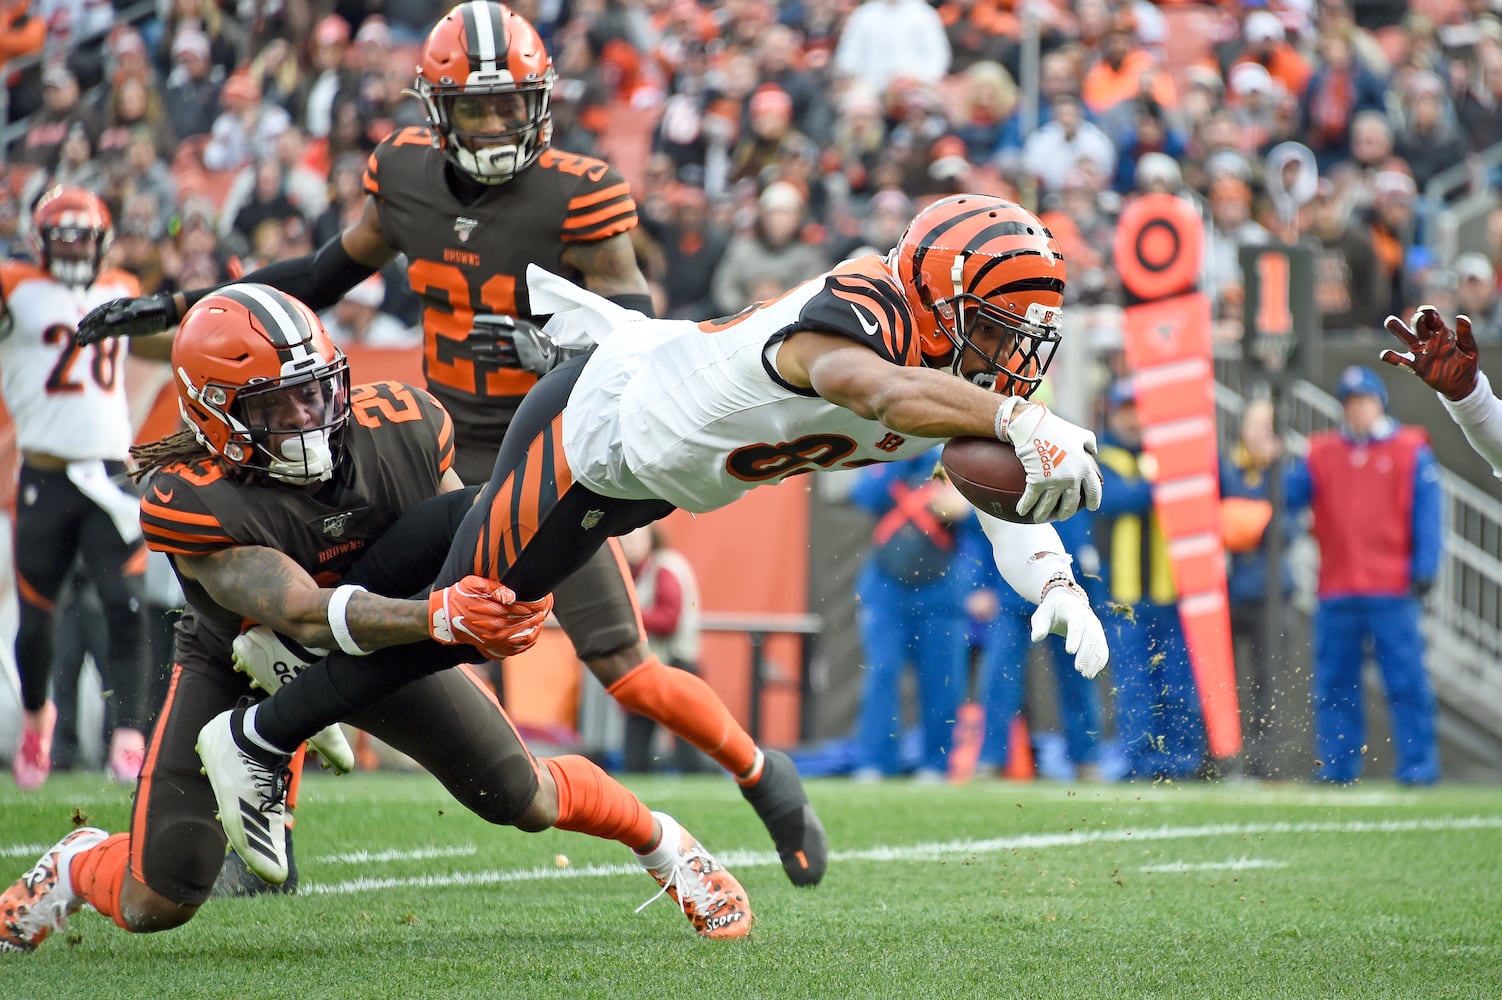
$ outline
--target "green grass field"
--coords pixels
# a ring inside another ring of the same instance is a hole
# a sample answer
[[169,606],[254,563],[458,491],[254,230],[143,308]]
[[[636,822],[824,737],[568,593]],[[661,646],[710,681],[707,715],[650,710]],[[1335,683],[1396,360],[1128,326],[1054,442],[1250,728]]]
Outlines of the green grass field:
[[[977,783],[963,788],[810,782],[835,852],[828,875],[816,890],[796,890],[786,881],[754,816],[727,781],[712,778],[632,780],[651,806],[672,812],[737,873],[749,892],[758,923],[749,942],[701,942],[667,897],[634,914],[656,887],[619,846],[567,834],[527,835],[486,826],[461,809],[425,776],[382,774],[310,780],[304,787],[296,844],[303,886],[299,896],[213,901],[184,928],[156,935],[128,935],[89,910],[32,956],[0,955],[0,995],[6,998],[513,997],[884,997],[1497,998],[1502,990],[1502,790],[1454,787],[1412,792],[1378,784],[1341,790],[1293,786],[1130,786]],[[127,816],[128,792],[91,777],[61,774],[33,796],[0,782],[0,863],[13,879],[68,828],[75,810],[97,825],[120,830]]]

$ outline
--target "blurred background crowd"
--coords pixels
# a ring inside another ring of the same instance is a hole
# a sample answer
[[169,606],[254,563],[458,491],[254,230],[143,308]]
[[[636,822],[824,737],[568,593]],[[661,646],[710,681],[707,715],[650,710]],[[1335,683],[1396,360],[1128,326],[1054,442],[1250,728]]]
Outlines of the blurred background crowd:
[[[1059,402],[1070,418],[1104,424],[1131,402],[1118,397],[1123,296],[1112,258],[1116,219],[1141,192],[1176,192],[1200,208],[1208,240],[1201,289],[1211,299],[1216,342],[1231,346],[1242,338],[1241,245],[1300,239],[1316,248],[1315,295],[1326,338],[1376,336],[1384,317],[1426,302],[1469,314],[1481,343],[1502,343],[1502,212],[1489,192],[1502,162],[1502,23],[1489,0],[1230,0],[1220,4],[1040,0],[519,0],[511,5],[541,31],[560,75],[553,93],[554,148],[606,158],[630,180],[643,224],[632,233],[660,315],[704,320],[774,295],[857,251],[889,249],[916,208],[951,192],[1002,194],[1040,213],[1069,260],[1070,326],[1092,373]],[[441,9],[407,0],[0,0],[0,144],[0,260],[30,255],[26,229],[33,200],[57,182],[86,186],[104,197],[116,218],[112,263],[137,275],[145,292],[206,287],[262,264],[309,254],[359,215],[366,155],[395,128],[424,122],[420,104],[408,95],[422,38]],[[421,343],[419,311],[400,259],[346,296],[324,319],[340,343],[403,348]],[[1095,773],[1100,697],[1060,690],[1074,727],[1072,759]],[[1288,141],[1308,147],[1318,171],[1311,190],[1289,199],[1287,175],[1267,169],[1268,153]],[[868,756],[852,763],[870,777],[900,769],[874,735]],[[1013,620],[1018,610],[962,596],[974,621]],[[996,721],[981,766],[1005,767],[1007,726]],[[1192,748],[1180,764],[1140,772],[1193,775],[1200,760]],[[944,766],[931,747],[915,766],[924,774]],[[972,655],[984,659],[989,639],[971,634]],[[1017,699],[997,694],[1004,724]]]

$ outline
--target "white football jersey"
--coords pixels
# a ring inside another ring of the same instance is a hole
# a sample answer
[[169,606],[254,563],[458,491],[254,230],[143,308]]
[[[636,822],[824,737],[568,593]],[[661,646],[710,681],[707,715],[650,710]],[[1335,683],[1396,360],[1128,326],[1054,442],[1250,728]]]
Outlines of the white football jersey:
[[94,459],[125,460],[132,440],[131,420],[125,393],[124,366],[128,350],[125,338],[111,338],[81,349],[72,340],[79,321],[90,309],[116,298],[140,295],[138,279],[122,271],[104,271],[88,289],[69,288],[35,265],[22,262],[0,264],[0,299],[5,313],[0,325],[0,390],[16,425],[18,446],[22,451],[43,453],[70,460]]
[[844,336],[866,345],[895,365],[921,365],[916,325],[901,290],[879,256],[851,260],[773,300],[751,306],[732,317],[703,323],[655,320],[632,323],[604,340],[586,364],[563,414],[564,451],[576,480],[604,495],[624,499],[661,499],[694,513],[721,508],[757,486],[811,471],[852,468],[907,457],[932,448],[938,441],[899,434],[782,380],[776,369],[776,354],[783,337],[799,329]]

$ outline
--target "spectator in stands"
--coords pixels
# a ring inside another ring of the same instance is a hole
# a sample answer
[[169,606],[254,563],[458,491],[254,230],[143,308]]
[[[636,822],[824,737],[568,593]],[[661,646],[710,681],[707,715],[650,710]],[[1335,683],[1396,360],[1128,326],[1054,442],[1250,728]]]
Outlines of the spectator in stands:
[[1129,103],[1145,97],[1161,108],[1174,108],[1177,103],[1177,92],[1171,75],[1160,67],[1156,58],[1139,44],[1137,33],[1137,18],[1130,7],[1124,6],[1116,10],[1101,44],[1099,58],[1084,76],[1081,93],[1085,105],[1094,120],[1099,121],[1110,135],[1129,126],[1134,116]]
[[860,219],[858,232],[833,244],[830,256],[836,260],[842,260],[865,253],[885,254],[896,245],[902,232],[914,214],[914,203],[900,188],[890,187],[880,190],[868,200]]
[[1402,105],[1405,125],[1395,138],[1394,152],[1408,164],[1417,187],[1421,192],[1432,177],[1444,170],[1463,162],[1468,152],[1466,140],[1456,126],[1450,114],[1442,81],[1435,75],[1425,72],[1410,76],[1403,90]]
[[58,153],[72,125],[81,124],[89,135],[98,134],[97,118],[80,100],[79,82],[73,71],[60,61],[47,64],[42,74],[43,96],[42,108],[30,118],[14,156],[15,162],[50,168],[56,164]]
[[1139,189],[1137,174],[1139,159],[1148,154],[1161,154],[1176,162],[1185,155],[1187,144],[1185,136],[1167,120],[1164,110],[1154,99],[1146,98],[1134,102],[1132,106],[1133,115],[1128,127],[1119,137],[1117,143],[1118,157],[1112,186],[1117,193],[1125,195]]
[[1100,437],[1098,458],[1103,478],[1103,495],[1093,533],[1110,599],[1119,609],[1106,625],[1111,638],[1116,728],[1128,766],[1127,777],[1144,780],[1192,778],[1201,768],[1207,747],[1201,708],[1179,615],[1178,602],[1167,546],[1152,503],[1156,464],[1144,451],[1135,393],[1130,381],[1117,381],[1109,390],[1105,433]]
[[864,0],[845,20],[833,58],[835,70],[842,76],[859,79],[880,95],[901,78],[928,84],[938,83],[950,70],[951,52],[943,23],[937,11],[923,0]]
[[236,18],[230,16],[217,0],[169,0],[170,8],[163,22],[157,56],[157,68],[165,75],[169,75],[179,64],[176,39],[187,31],[198,31],[208,48],[207,59],[212,70],[211,75],[217,80],[221,80],[239,66],[247,47],[245,29]]
[[1009,128],[1014,131],[1018,128],[1014,122],[1018,101],[1018,90],[1012,75],[1001,64],[988,60],[974,62],[964,73],[960,105],[954,116],[955,135],[965,143],[972,162],[978,164],[988,161],[1003,146],[1003,139]]
[[226,80],[220,92],[221,112],[212,127],[210,140],[203,150],[204,167],[214,171],[235,171],[246,165],[272,147],[278,136],[291,125],[290,115],[280,107],[264,102],[259,81],[246,72],[236,72]]
[[1400,162],[1388,165],[1374,174],[1372,181],[1372,206],[1368,232],[1378,263],[1377,299],[1385,313],[1402,313],[1409,300],[1406,249],[1412,245],[1415,205],[1417,194],[1413,181]]
[[1264,244],[1271,239],[1269,232],[1251,217],[1253,198],[1251,187],[1237,176],[1221,176],[1211,184],[1209,194],[1210,217],[1207,224],[1205,252],[1205,292],[1211,299],[1213,316],[1220,320],[1239,320],[1243,294],[1243,278],[1239,255],[1240,247]]
[[906,666],[914,666],[917,679],[921,749],[916,779],[940,781],[947,772],[956,713],[968,686],[968,624],[964,606],[981,559],[990,560],[989,547],[969,504],[949,483],[934,478],[936,450],[912,458],[864,469],[850,496],[851,503],[877,518],[871,551],[855,582],[864,670],[856,737],[856,779],[873,780],[901,773],[900,746],[905,726],[901,681]]
[[1051,120],[1028,136],[1023,147],[1023,163],[1027,171],[1036,178],[1044,191],[1055,192],[1059,190],[1064,174],[1082,161],[1088,161],[1108,178],[1114,174],[1117,154],[1114,144],[1101,129],[1086,119],[1083,105],[1077,97],[1069,94],[1062,94],[1054,98],[1051,108]]
[[660,249],[663,265],[661,281],[666,297],[665,317],[700,321],[717,315],[711,294],[715,274],[725,254],[729,240],[728,235],[710,220],[708,198],[701,188],[677,182],[665,194],[667,214],[662,220],[644,219],[644,227]]
[[337,14],[330,14],[316,23],[312,35],[312,59],[314,74],[300,119],[312,137],[321,138],[329,136],[334,127],[336,106],[340,101],[356,101],[359,93],[359,75],[344,64],[351,36],[349,23]]
[[1473,336],[1478,342],[1493,344],[1502,342],[1502,302],[1499,298],[1495,271],[1491,262],[1484,254],[1473,252],[1460,254],[1455,260],[1454,269],[1458,282],[1455,310],[1469,317]]
[[1246,15],[1242,34],[1246,44],[1242,52],[1234,61],[1228,75],[1234,71],[1235,65],[1245,62],[1255,63],[1266,69],[1270,76],[1281,84],[1284,91],[1291,94],[1303,94],[1308,86],[1312,73],[1309,63],[1287,40],[1284,27],[1277,14],[1268,9],[1253,9]]
[[1425,667],[1425,646],[1420,627],[1421,602],[1436,578],[1441,550],[1441,517],[1438,472],[1423,429],[1401,426],[1386,413],[1387,390],[1375,371],[1354,365],[1342,371],[1337,390],[1345,417],[1340,430],[1312,435],[1307,459],[1295,465],[1288,481],[1288,508],[1313,510],[1312,532],[1320,552],[1317,607],[1314,623],[1313,697],[1316,780],[1345,784],[1360,778],[1366,743],[1361,671],[1367,648],[1371,648],[1382,675],[1391,715],[1396,780],[1403,784],[1432,784],[1440,778],[1435,699]]
[[[1102,208],[1102,190],[1099,180],[1090,173],[1073,168],[1065,173],[1056,208],[1052,206],[1040,216],[1057,240],[1071,269],[1065,296],[1066,305],[1095,304],[1112,298],[1117,290],[1117,278],[1110,266],[1116,221]],[[1150,165],[1155,154],[1146,154],[1143,167]]]
[[1281,83],[1273,78],[1259,62],[1239,62],[1232,67],[1228,76],[1229,109],[1236,119],[1239,133],[1239,148],[1250,157],[1265,147],[1274,131],[1277,111],[1285,92]]
[[58,185],[68,185],[81,188],[97,194],[103,193],[106,185],[104,172],[93,154],[93,141],[87,128],[82,122],[74,121],[68,125],[62,143],[55,149],[53,162],[45,168],[32,174],[21,193],[22,204],[34,205],[44,192]]
[[262,155],[255,168],[255,181],[250,198],[234,214],[231,230],[244,239],[251,240],[256,229],[265,221],[273,220],[279,223],[294,217],[300,217],[298,210],[291,202],[286,193],[284,171],[279,161],[272,155]]
[[789,137],[799,135],[793,125],[793,103],[789,95],[775,84],[763,84],[753,94],[748,105],[748,126],[742,138],[731,153],[731,181],[752,180],[762,187],[770,179],[777,164],[779,150]]
[[792,102],[794,127],[814,139],[827,139],[833,119],[833,110],[825,96],[827,83],[822,74],[799,65],[800,45],[797,31],[786,25],[779,24],[768,27],[757,40],[754,55],[760,79],[766,84],[775,85],[787,94]]
[[174,155],[177,139],[167,115],[160,92],[150,81],[128,76],[113,87],[105,104],[104,126],[99,137],[97,155],[107,164],[124,159],[133,131],[141,128],[147,131],[159,156],[169,158]]
[[137,126],[131,133],[125,152],[125,158],[114,186],[121,199],[139,192],[152,193],[159,205],[166,207],[177,205],[178,185],[171,171],[158,152],[155,134],[144,126]]
[[771,298],[816,275],[827,265],[824,256],[818,247],[803,242],[800,237],[805,218],[806,202],[803,193],[787,182],[773,181],[757,199],[754,225],[750,231],[733,235],[715,274],[712,293],[717,315],[730,315],[752,302]]
[[[1227,584],[1237,676],[1244,679],[1242,687],[1250,695],[1242,706],[1243,730],[1242,774],[1252,778],[1272,777],[1273,677],[1282,671],[1284,652],[1282,644],[1268,645],[1267,595],[1268,547],[1266,532],[1273,511],[1268,499],[1270,472],[1286,467],[1281,440],[1275,435],[1272,402],[1264,398],[1249,401],[1241,415],[1236,446],[1220,459],[1223,541],[1230,556]],[[1279,565],[1284,610],[1293,590],[1293,577],[1285,557]],[[1273,635],[1286,635],[1283,620],[1273,629]]]
[[1302,127],[1322,173],[1350,157],[1355,118],[1364,112],[1382,112],[1386,104],[1381,82],[1365,67],[1355,62],[1348,37],[1339,33],[1322,35],[1319,44],[1319,63],[1304,90],[1291,92],[1304,94]]
[[408,349],[420,346],[422,342],[422,329],[407,326],[395,317],[381,311],[385,295],[384,281],[377,272],[349,290],[334,307],[320,316],[333,341],[343,347],[357,346],[388,349]]
[[127,80],[136,80],[145,85],[149,91],[159,94],[163,79],[151,61],[144,38],[134,27],[120,26],[112,34],[108,47],[110,62],[108,80],[112,88],[117,89]]
[[1349,210],[1331,181],[1321,178],[1309,209],[1309,233],[1319,244],[1315,265],[1315,301],[1322,318],[1322,327],[1327,335],[1347,331],[1370,331],[1379,329],[1387,311],[1385,298],[1378,288],[1378,262],[1369,237],[1360,226],[1351,226]]
[[[261,85],[263,99],[285,110],[296,118],[301,115],[306,103],[310,82],[291,42],[282,38],[275,38],[267,41],[251,62],[247,72]],[[403,71],[410,84],[411,69],[403,67]]]
[[1488,45],[1479,48],[1476,56],[1479,78],[1468,88],[1457,109],[1457,116],[1472,153],[1481,153],[1502,140],[1502,46]]
[[321,246],[355,221],[364,203],[365,193],[363,186],[364,158],[356,153],[347,153],[334,162],[330,170],[328,187],[329,193],[325,210],[316,218],[313,228],[313,237],[315,244]]
[[209,37],[196,27],[188,26],[179,30],[170,44],[174,68],[168,76],[163,98],[168,117],[179,139],[210,134],[218,111],[222,74],[212,62]]

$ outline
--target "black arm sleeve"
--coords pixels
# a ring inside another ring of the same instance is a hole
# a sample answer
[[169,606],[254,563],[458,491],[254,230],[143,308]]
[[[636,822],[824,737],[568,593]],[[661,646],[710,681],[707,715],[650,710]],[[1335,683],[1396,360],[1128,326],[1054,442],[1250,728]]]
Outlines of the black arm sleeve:
[[[299,299],[315,312],[320,312],[336,304],[345,293],[378,270],[355,261],[342,246],[342,235],[336,235],[322,246],[315,254],[269,264],[243,276],[239,281],[264,284],[281,290]],[[182,293],[189,308],[216,289],[211,288]]]
[[609,300],[622,307],[638,311],[650,318],[656,318],[651,295],[639,293],[623,293],[615,295],[607,296]]

